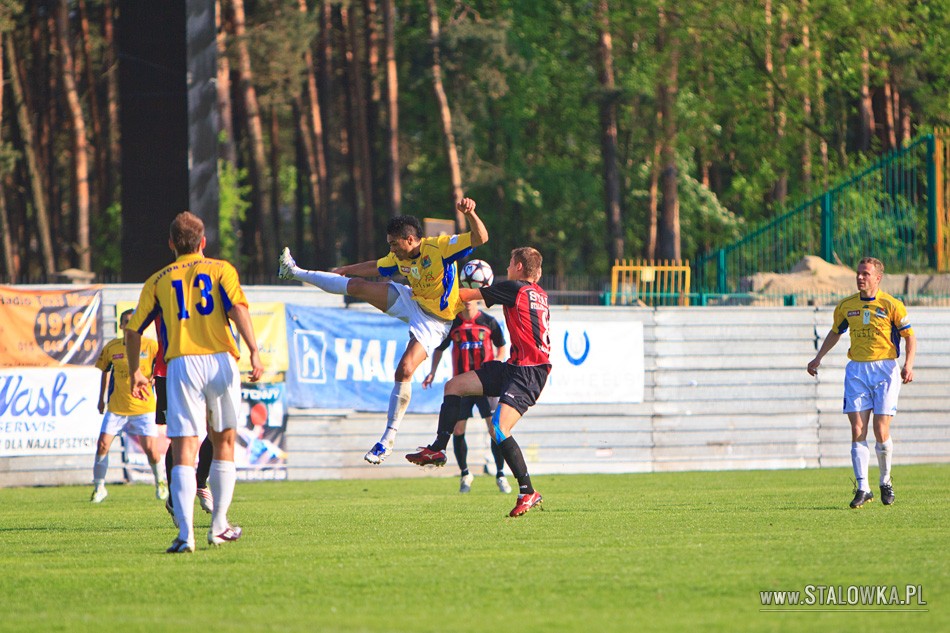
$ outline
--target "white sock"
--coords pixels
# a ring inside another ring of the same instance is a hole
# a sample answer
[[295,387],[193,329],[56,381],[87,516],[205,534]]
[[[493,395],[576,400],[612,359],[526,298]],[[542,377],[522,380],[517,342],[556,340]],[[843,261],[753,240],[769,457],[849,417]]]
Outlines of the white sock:
[[174,498],[174,511],[180,530],[178,538],[188,542],[194,542],[193,528],[194,504],[197,486],[196,479],[196,468],[189,466],[177,465],[172,468],[171,494]]
[[868,473],[870,454],[868,444],[866,442],[852,442],[851,456],[853,469],[858,489],[866,492],[870,492],[870,488],[868,482]]
[[387,418],[387,427],[384,432],[380,441],[385,445],[394,443],[396,434],[402,419],[410,403],[412,387],[410,382],[396,382],[391,393]]
[[209,479],[209,485],[214,501],[211,530],[213,534],[218,535],[225,531],[229,527],[227,513],[232,500],[236,481],[236,468],[233,461],[225,461],[214,459],[211,464]]
[[300,269],[294,269],[294,278],[300,281],[306,282],[332,294],[345,295],[346,293],[349,278],[338,274],[321,271],[315,271]]
[[150,467],[153,473],[156,486],[157,486],[163,481],[165,477],[164,470],[164,463],[160,467],[158,462],[152,463],[150,461]]
[[98,488],[99,487],[104,485],[104,480],[106,476],[109,464],[109,454],[107,453],[101,457],[97,454],[95,457],[94,466],[94,482]]
[[880,485],[889,485],[891,482],[891,475],[892,452],[893,442],[891,437],[885,443],[876,443],[875,447],[880,471]]

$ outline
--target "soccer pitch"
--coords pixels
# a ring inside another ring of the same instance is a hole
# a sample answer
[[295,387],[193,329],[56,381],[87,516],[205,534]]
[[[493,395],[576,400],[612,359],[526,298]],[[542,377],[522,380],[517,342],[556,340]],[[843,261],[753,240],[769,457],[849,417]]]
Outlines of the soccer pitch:
[[[212,550],[204,538],[211,518],[196,507],[198,551],[192,555],[164,555],[176,531],[150,486],[110,486],[108,499],[98,507],[87,502],[91,487],[0,489],[0,631],[552,631],[941,631],[949,631],[950,466],[896,466],[896,504],[886,508],[877,499],[865,508],[851,511],[850,469],[535,477],[546,509],[509,520],[513,497],[499,494],[491,477],[477,476],[470,495],[458,495],[456,478],[298,482],[238,483],[230,518],[246,529],[242,540]],[[902,599],[907,585],[921,588],[922,600],[908,605],[827,604],[828,591],[846,598],[864,587],[898,587]],[[763,606],[761,592],[807,590],[825,603],[793,607]]]

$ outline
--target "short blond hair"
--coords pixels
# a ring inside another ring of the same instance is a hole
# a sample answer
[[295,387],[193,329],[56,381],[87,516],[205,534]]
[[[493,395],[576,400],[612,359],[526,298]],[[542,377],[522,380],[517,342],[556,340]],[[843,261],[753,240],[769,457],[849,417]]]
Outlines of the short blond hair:
[[872,257],[863,257],[858,263],[859,267],[862,264],[868,264],[872,266],[876,270],[878,274],[883,276],[885,269],[884,265],[882,261],[876,258]]

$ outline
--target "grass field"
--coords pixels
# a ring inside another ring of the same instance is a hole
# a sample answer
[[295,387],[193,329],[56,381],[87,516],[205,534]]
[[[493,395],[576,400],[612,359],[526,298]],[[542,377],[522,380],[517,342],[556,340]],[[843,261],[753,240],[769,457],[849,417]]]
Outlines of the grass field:
[[[212,550],[204,543],[209,517],[197,510],[198,551],[193,555],[164,555],[176,531],[148,486],[113,486],[101,507],[88,504],[89,488],[0,489],[0,630],[5,631],[580,631],[950,631],[950,504],[950,466],[898,466],[896,472],[897,504],[850,510],[851,486],[844,469],[595,476],[540,476],[535,483],[545,496],[544,508],[516,520],[505,517],[514,499],[498,493],[491,478],[477,477],[471,495],[459,496],[455,479],[239,483],[230,516],[247,529],[242,541]],[[782,612],[761,605],[760,591],[801,590],[808,585],[898,585],[921,585],[925,603],[906,606],[810,606]]]

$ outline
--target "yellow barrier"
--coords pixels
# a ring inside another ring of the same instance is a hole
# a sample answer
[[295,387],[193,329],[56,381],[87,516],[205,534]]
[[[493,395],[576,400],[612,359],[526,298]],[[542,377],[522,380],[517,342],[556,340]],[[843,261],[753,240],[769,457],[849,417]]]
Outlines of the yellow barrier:
[[689,306],[690,278],[690,268],[688,261],[672,260],[617,260],[612,268],[610,305],[637,305],[646,306],[669,305]]
[[950,180],[947,175],[950,165],[950,128],[938,128],[934,130],[935,144],[935,171],[937,180],[933,187],[936,198],[937,220],[937,272],[945,272],[950,270],[950,207],[947,202],[950,197]]

